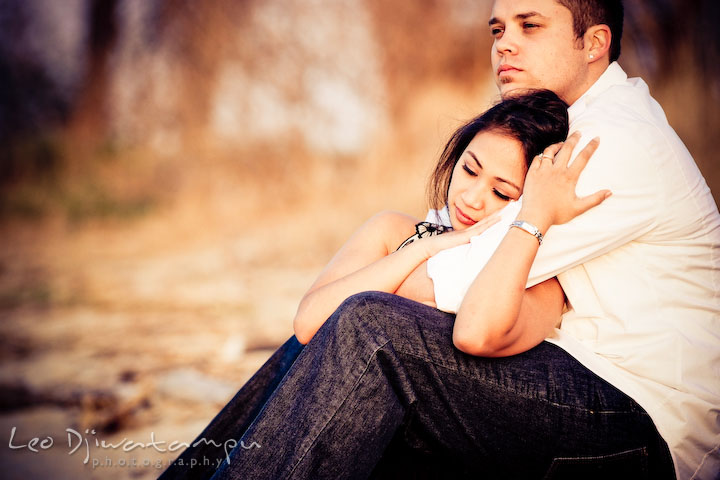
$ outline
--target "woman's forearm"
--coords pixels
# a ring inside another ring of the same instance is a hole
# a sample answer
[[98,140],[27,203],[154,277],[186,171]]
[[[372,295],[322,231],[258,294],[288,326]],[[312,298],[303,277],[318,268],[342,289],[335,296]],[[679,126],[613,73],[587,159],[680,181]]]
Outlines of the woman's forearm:
[[[466,229],[418,239],[397,251],[392,250],[410,234],[415,225],[411,217],[391,212],[386,212],[375,216],[358,230],[336,255],[300,303],[294,322],[295,334],[300,342],[307,343],[323,323],[346,298],[357,293],[372,290],[395,293],[406,278],[429,258],[439,251],[469,242],[471,237],[479,234],[497,221],[497,216],[491,216]],[[432,299],[408,297],[430,305]]]
[[325,321],[345,299],[357,293],[372,290],[394,293],[410,273],[419,265],[428,258],[428,253],[418,241],[409,245],[400,250],[383,257],[356,271],[314,289],[307,293],[300,303],[293,324],[296,336],[301,343],[307,343]]
[[429,278],[427,271],[427,261],[423,261],[402,283],[395,292],[395,294],[427,305],[436,308],[434,285],[432,279]]
[[511,228],[489,261],[471,285],[458,311],[453,334],[454,342],[459,349],[475,355],[490,356],[515,353],[513,346],[524,347],[541,341],[552,329],[560,314],[561,302],[554,302],[554,308],[536,315],[520,315],[524,303],[532,299],[526,290],[527,278],[539,246],[537,239],[528,233],[516,228]]
[[[478,355],[493,355],[519,353],[542,341],[552,330],[560,314],[557,307],[562,305],[559,301],[551,301],[547,304],[556,306],[546,311],[540,310],[533,315],[524,314],[525,287],[530,269],[539,248],[537,240],[531,235],[517,228],[511,228],[488,263],[476,278],[465,297],[458,312],[453,337],[459,349]],[[517,218],[533,224],[544,234],[551,226],[565,223],[600,204],[612,194],[609,190],[600,190],[590,195],[578,197],[576,193],[578,178],[599,145],[599,139],[593,139],[570,161],[572,152],[580,137],[579,132],[575,132],[562,144],[551,145],[535,158],[528,170],[523,190],[524,201]],[[559,295],[550,293],[549,297],[557,299]]]

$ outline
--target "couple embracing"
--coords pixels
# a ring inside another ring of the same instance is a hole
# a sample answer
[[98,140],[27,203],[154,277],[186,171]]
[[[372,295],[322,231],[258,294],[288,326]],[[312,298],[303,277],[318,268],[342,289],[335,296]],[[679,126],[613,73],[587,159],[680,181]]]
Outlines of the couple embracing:
[[494,39],[490,58],[503,101],[458,129],[447,143],[430,182],[431,212],[425,222],[388,211],[369,219],[333,258],[302,300],[294,324],[296,335],[279,348],[198,437],[220,443],[232,437],[239,444],[216,469],[201,459],[223,456],[205,442],[194,442],[160,478],[271,479],[416,478],[647,478],[712,479],[720,477],[720,214],[701,173],[641,79],[629,78],[618,64],[624,12],[620,0],[495,0],[488,26]]

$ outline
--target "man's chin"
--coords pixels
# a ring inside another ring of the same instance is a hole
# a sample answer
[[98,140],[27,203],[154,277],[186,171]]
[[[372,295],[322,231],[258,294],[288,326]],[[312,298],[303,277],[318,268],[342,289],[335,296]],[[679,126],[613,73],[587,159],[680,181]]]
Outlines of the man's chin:
[[499,85],[500,94],[503,99],[517,97],[529,93],[533,91],[538,90],[538,87],[531,86],[513,82],[514,83],[507,83]]

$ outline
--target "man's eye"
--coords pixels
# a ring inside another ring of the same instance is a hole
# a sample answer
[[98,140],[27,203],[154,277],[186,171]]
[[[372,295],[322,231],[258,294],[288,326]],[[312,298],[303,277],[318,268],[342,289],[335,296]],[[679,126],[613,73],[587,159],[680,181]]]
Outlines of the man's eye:
[[539,25],[532,23],[527,23],[527,22],[523,24],[523,28],[525,29],[529,29],[538,28],[539,26]]
[[491,31],[492,36],[497,36],[503,33],[503,29],[499,27],[493,27],[492,26]]

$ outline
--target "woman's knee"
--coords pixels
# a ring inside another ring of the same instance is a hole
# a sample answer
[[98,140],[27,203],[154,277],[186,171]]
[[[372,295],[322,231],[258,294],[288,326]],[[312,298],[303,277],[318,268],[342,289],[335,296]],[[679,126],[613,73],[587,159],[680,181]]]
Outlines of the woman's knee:
[[375,291],[368,291],[353,295],[348,298],[342,303],[331,317],[329,321],[334,321],[340,325],[350,328],[366,327],[372,325],[381,326],[390,312],[399,297],[387,293]]
[[374,291],[368,291],[351,296],[342,303],[328,321],[334,323],[335,327],[346,333],[371,332],[380,333],[389,339],[409,335],[411,331],[417,330],[422,324],[433,328],[446,324],[452,326],[452,321],[449,315],[424,305],[393,294]]
[[353,295],[344,300],[338,308],[338,310],[349,310],[354,311],[359,309],[364,311],[367,310],[373,310],[378,307],[382,309],[395,303],[398,298],[396,295],[378,291],[365,291]]

